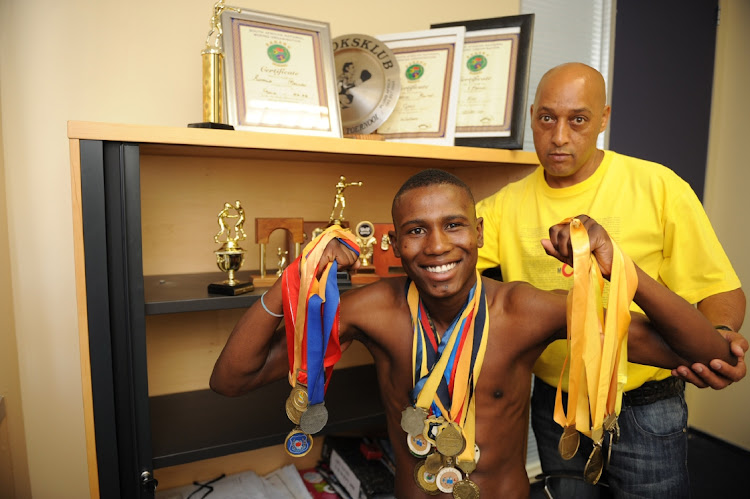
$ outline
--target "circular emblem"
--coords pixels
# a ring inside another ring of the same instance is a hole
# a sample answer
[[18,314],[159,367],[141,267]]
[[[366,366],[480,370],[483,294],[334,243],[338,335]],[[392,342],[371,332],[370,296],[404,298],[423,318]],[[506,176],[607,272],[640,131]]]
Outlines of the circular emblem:
[[441,469],[437,476],[436,484],[439,490],[445,493],[452,493],[454,485],[462,480],[461,472],[456,468],[448,466]]
[[405,72],[405,76],[409,81],[413,81],[417,80],[423,76],[425,69],[421,64],[412,64],[407,68]]
[[284,46],[280,44],[273,44],[268,47],[267,52],[268,57],[275,63],[283,64],[288,62],[290,58],[290,53],[288,49]]
[[296,429],[290,432],[286,438],[285,443],[285,448],[287,453],[294,457],[300,457],[305,455],[312,449],[313,441],[311,436],[304,433]]
[[477,54],[470,57],[467,62],[467,69],[472,72],[478,72],[482,70],[487,64],[487,60],[485,56],[480,54]]
[[374,235],[375,230],[374,226],[371,222],[367,221],[363,221],[358,223],[355,229],[356,234],[361,238],[366,239]]
[[392,51],[382,42],[373,37],[362,34],[349,34],[337,37],[333,41],[334,62],[337,79],[337,90],[343,130],[345,135],[373,133],[390,116],[395,107],[400,91],[400,71],[398,63]]
[[430,452],[432,445],[421,435],[412,436],[407,434],[407,444],[409,449],[412,454],[418,457],[425,456]]

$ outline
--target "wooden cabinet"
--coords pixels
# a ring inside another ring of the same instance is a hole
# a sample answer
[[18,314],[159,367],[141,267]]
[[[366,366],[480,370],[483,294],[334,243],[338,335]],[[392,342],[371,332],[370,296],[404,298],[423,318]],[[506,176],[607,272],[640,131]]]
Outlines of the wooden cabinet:
[[[77,293],[90,482],[93,496],[133,498],[153,496],[153,471],[281,443],[291,427],[282,409],[290,388],[284,380],[235,399],[218,396],[207,388],[210,371],[236,319],[264,290],[234,297],[208,295],[207,284],[222,279],[214,260],[217,215],[225,201],[241,200],[247,216],[246,260],[240,275],[259,267],[253,228],[254,217],[302,217],[306,220],[328,220],[339,175],[364,182],[364,186],[347,190],[346,219],[352,221],[389,222],[392,196],[407,177],[428,166],[447,170],[466,180],[478,199],[527,174],[538,162],[533,152],[422,145],[215,130],[69,122],[73,195]],[[326,397],[330,418],[325,432],[361,430],[384,424],[373,366],[363,350],[345,360],[335,374]]]

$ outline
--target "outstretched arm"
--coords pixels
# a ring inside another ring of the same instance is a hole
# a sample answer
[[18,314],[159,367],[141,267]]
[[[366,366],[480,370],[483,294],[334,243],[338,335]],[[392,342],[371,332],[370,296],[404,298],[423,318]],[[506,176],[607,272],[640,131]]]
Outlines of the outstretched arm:
[[[689,303],[650,277],[635,265],[638,281],[634,301],[644,310],[650,321],[634,320],[631,324],[629,342],[635,343],[628,348],[632,355],[632,361],[670,368],[694,362],[706,363],[715,358],[734,365],[738,361],[731,353],[728,344],[716,330],[708,319]],[[614,248],[607,232],[591,218],[584,215],[578,217],[588,231],[590,247],[600,267],[603,277],[610,278]],[[550,240],[541,241],[546,252],[569,265],[573,265],[573,254],[570,239],[569,224],[559,224],[550,228]],[[665,349],[664,341],[671,348]]]
[[[282,279],[278,279],[265,295],[262,302],[258,300],[248,309],[235,326],[216,362],[210,380],[211,389],[223,395],[238,396],[258,387],[286,376],[289,370],[285,329],[281,319],[270,314],[263,307],[263,303],[273,313],[278,314],[282,313]],[[318,267],[321,274],[327,264],[335,259],[341,268],[355,268],[360,265],[356,254],[334,239],[328,243],[321,257]]]

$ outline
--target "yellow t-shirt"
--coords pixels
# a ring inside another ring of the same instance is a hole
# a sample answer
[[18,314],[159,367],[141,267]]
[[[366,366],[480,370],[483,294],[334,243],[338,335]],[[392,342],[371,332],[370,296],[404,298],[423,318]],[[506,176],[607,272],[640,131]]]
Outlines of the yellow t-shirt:
[[[509,185],[477,204],[478,215],[484,218],[484,247],[479,249],[479,270],[500,266],[504,281],[526,281],[544,290],[562,289],[567,290],[572,286],[572,269],[544,253],[540,240],[548,237],[548,228],[569,216],[589,215],[602,225],[623,250],[645,272],[691,303],[696,303],[710,295],[739,288],[740,282],[713,230],[700,202],[689,185],[669,169],[658,164],[606,151],[602,163],[591,177],[576,185],[558,189],[550,188],[544,179],[544,169],[540,167],[525,178]],[[549,346],[535,364],[534,373],[550,385],[557,386],[566,352],[566,342],[560,339]],[[629,363],[626,391],[638,387],[647,381],[663,379],[670,375],[669,370]],[[641,311],[634,304],[631,309]]]

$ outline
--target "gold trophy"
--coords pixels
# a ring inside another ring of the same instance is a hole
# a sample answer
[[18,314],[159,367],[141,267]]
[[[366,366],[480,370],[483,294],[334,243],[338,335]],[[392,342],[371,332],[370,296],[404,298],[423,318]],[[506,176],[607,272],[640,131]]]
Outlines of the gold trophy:
[[[360,181],[356,182],[346,182],[346,178],[342,175],[336,185],[336,191],[334,203],[329,221],[329,225],[339,225],[346,228],[349,224],[344,224],[344,211],[346,204],[344,193],[345,189],[350,186],[362,186],[363,182]],[[338,207],[339,209],[339,213],[338,217],[335,216],[335,212]]]
[[[217,266],[227,274],[228,279],[220,282],[208,284],[208,293],[227,295],[237,295],[254,290],[252,278],[248,281],[241,281],[235,278],[235,274],[243,264],[246,251],[238,245],[239,241],[246,239],[246,235],[243,227],[245,219],[244,211],[239,200],[233,205],[227,202],[218,215],[219,232],[214,237],[215,242],[222,243],[221,247],[215,251]],[[233,225],[226,223],[232,219],[237,219]]]
[[360,255],[359,257],[361,264],[360,268],[351,277],[352,284],[366,284],[381,279],[376,273],[373,264],[374,247],[377,241],[375,234],[375,225],[368,221],[362,221],[355,226],[356,241],[360,248]]
[[224,76],[223,62],[224,58],[223,47],[223,29],[221,23],[221,15],[224,10],[229,10],[240,12],[239,8],[224,6],[224,0],[220,0],[214,4],[214,13],[210,21],[211,28],[207,36],[205,47],[201,52],[202,60],[203,90],[203,122],[189,124],[188,127],[199,128],[228,129],[233,131],[234,127],[226,123],[226,119],[224,111],[224,84],[223,80]]

